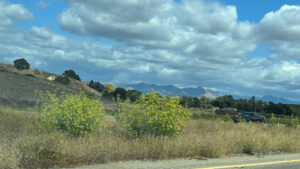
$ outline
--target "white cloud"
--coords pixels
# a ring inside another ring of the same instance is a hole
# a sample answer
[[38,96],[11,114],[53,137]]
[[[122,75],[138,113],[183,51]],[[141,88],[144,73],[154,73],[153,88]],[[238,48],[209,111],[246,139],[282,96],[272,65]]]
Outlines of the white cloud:
[[13,4],[9,2],[5,1],[0,1],[0,20],[1,20],[0,24],[0,28],[2,29],[7,26],[9,26],[24,20],[32,20],[34,15],[21,5],[17,4]]
[[[90,36],[102,38],[108,38],[127,45],[135,45],[153,48],[165,49],[182,52],[193,53],[202,59],[215,60],[226,60],[222,57],[225,53],[234,57],[240,57],[255,48],[254,39],[252,38],[253,26],[251,23],[237,21],[237,12],[235,6],[226,6],[219,3],[209,2],[201,0],[189,0],[179,4],[169,0],[138,0],[132,1],[106,0],[102,1],[90,0],[83,1],[73,0],[69,0],[69,8],[62,13],[59,19],[60,26],[69,32],[85,36]],[[229,60],[232,58],[224,56]]]
[[288,5],[283,5],[278,11],[272,12],[267,13],[261,21],[258,27],[258,33],[260,33],[261,38],[266,41],[299,41],[300,37],[300,6]]
[[37,6],[41,9],[46,9],[48,7],[48,3],[47,3],[43,1],[39,1],[37,4]]

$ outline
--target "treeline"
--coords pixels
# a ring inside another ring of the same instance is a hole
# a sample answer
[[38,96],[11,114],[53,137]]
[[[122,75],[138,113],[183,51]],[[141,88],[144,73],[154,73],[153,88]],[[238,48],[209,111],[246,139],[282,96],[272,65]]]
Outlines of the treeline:
[[208,108],[217,107],[221,109],[228,108],[236,108],[238,112],[239,111],[244,111],[255,112],[253,111],[264,113],[268,113],[272,114],[272,113],[280,115],[288,115],[297,114],[298,116],[298,112],[294,109],[295,105],[290,105],[278,103],[278,104],[271,102],[264,102],[260,100],[255,100],[255,97],[253,96],[249,99],[239,99],[235,100],[231,95],[226,95],[224,96],[218,97],[214,100],[208,100],[210,99],[204,97],[200,98],[194,97],[182,96],[180,104],[188,106],[186,107],[191,107]]
[[134,102],[138,100],[141,96],[142,94],[140,91],[136,90],[127,90],[123,88],[117,88],[115,89],[113,85],[109,84],[105,85],[99,82],[94,82],[92,79],[88,84],[88,86],[103,94],[103,96],[105,99],[117,101],[120,99],[122,101],[124,101],[128,99],[132,102]]

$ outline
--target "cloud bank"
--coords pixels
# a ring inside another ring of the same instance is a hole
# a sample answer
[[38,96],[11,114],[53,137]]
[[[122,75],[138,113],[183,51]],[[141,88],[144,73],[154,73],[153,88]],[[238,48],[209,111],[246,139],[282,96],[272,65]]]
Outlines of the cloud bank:
[[[56,33],[46,27],[40,27],[34,26],[28,31],[11,26],[21,21],[33,19],[33,15],[21,5],[5,2],[0,2],[0,9],[7,9],[7,11],[0,15],[1,20],[8,20],[0,25],[0,58],[7,62],[19,57],[26,57],[38,68],[42,67],[59,70],[57,62],[65,64],[86,76],[86,81],[91,79],[121,83],[129,83],[142,82],[164,84],[174,84],[184,86],[202,86],[212,88],[217,88],[227,93],[243,95],[260,95],[271,94],[275,96],[282,96],[296,100],[300,92],[300,65],[299,61],[300,47],[299,37],[300,33],[300,6],[285,5],[276,11],[271,11],[264,16],[259,23],[252,23],[248,21],[239,21],[236,7],[215,2],[198,0],[184,0],[179,3],[171,0],[130,0],[126,1],[112,0],[68,0],[68,6],[58,17],[58,22],[62,30],[77,35],[73,37]],[[251,57],[250,54],[263,44],[269,46],[267,57]],[[103,43],[103,39],[109,42]]]

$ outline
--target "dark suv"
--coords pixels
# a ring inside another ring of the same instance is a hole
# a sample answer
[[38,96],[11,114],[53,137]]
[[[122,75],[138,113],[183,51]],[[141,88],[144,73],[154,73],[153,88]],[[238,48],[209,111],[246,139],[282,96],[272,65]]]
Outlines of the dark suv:
[[242,113],[237,115],[233,115],[232,118],[235,123],[236,121],[236,123],[241,121],[244,120],[248,122],[258,122],[265,123],[266,121],[266,117],[261,115],[257,113],[251,112],[244,112]]

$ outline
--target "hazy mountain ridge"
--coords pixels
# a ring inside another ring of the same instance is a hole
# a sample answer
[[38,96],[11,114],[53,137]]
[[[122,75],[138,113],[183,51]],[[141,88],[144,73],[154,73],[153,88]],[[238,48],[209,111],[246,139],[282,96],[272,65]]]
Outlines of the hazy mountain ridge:
[[204,88],[200,87],[198,87],[192,88],[194,87],[186,88],[179,88],[172,85],[159,85],[153,84],[140,83],[136,84],[121,84],[117,86],[128,89],[133,89],[141,91],[143,94],[148,93],[154,90],[158,92],[162,95],[175,96],[181,96],[179,97],[185,96],[198,97],[202,97],[207,92]]
[[[136,84],[120,84],[116,86],[121,87],[127,89],[133,89],[141,91],[144,94],[148,93],[154,90],[158,92],[162,95],[174,96],[178,96],[183,97],[181,96],[200,97],[205,96],[213,100],[214,99],[220,96],[226,95],[224,93],[217,91],[213,91],[209,89],[204,89],[203,87],[199,87],[179,88],[172,85],[160,85],[154,84],[138,83]],[[261,97],[256,97],[256,100],[261,100],[265,102],[270,102],[288,104],[300,104],[299,102],[292,101],[288,99],[268,95]],[[250,99],[251,96],[246,96],[232,95],[234,99]]]
[[[293,101],[285,98],[277,97],[270,95],[266,95],[261,97],[256,96],[256,98],[255,96],[256,100],[260,100],[266,102],[272,102],[278,104],[276,103],[289,104],[300,104],[299,102]],[[233,98],[236,99],[247,99],[247,100],[251,98],[251,96],[245,96],[233,95]]]

